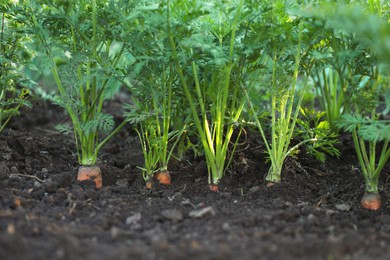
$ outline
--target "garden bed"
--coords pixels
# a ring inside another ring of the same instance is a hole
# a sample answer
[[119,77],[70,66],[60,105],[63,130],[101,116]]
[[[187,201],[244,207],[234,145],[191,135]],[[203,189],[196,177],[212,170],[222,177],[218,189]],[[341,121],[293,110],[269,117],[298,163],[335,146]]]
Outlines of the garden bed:
[[65,117],[61,109],[44,103],[36,103],[33,111],[23,113],[0,136],[0,259],[217,259],[388,259],[388,248],[390,244],[390,229],[388,168],[384,169],[380,186],[383,203],[381,210],[374,212],[361,209],[359,201],[364,191],[364,184],[351,141],[345,138],[341,151],[343,155],[339,160],[330,158],[324,166],[300,153],[299,160],[288,159],[284,168],[282,183],[267,187],[263,177],[267,171],[260,137],[250,131],[245,145],[239,147],[231,167],[222,181],[218,192],[211,192],[207,185],[207,169],[204,159],[188,157],[184,160],[171,162],[172,185],[166,186],[155,184],[152,190],[147,190],[138,166],[142,165],[142,154],[136,134],[128,127],[122,130],[102,151],[100,158],[103,175],[103,188],[97,191],[91,183],[76,183],[77,162],[73,137],[60,134],[53,127]]

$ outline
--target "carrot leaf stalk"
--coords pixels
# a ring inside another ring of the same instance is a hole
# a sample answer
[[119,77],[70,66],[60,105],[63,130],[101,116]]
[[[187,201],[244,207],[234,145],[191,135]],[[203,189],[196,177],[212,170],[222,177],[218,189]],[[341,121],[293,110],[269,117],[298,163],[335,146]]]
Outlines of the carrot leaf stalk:
[[[199,15],[194,23],[197,23],[190,35],[176,35],[174,26],[180,26],[181,18],[186,21],[178,11],[187,6],[176,6],[168,1],[167,8],[168,35],[173,59],[184,93],[188,101],[194,123],[202,145],[208,168],[208,182],[212,185],[218,185],[226,170],[231,159],[228,154],[233,133],[236,128],[246,100],[239,92],[242,82],[243,65],[235,54],[236,32],[241,22],[242,11],[244,0],[233,6],[219,9],[224,6],[214,6],[209,9],[210,13],[205,14],[201,11],[197,12],[193,10],[181,10],[191,17],[195,14]],[[183,51],[192,58],[188,63],[183,63],[180,59]],[[207,57],[207,49],[212,54],[225,53],[220,59]],[[209,37],[214,37],[213,45],[208,45],[202,50],[204,42]],[[230,40],[225,43],[224,38],[229,34]],[[237,140],[233,145],[233,153],[236,146]],[[206,39],[198,39],[202,34]],[[230,9],[232,13],[225,13]],[[181,36],[189,39],[177,38]]]

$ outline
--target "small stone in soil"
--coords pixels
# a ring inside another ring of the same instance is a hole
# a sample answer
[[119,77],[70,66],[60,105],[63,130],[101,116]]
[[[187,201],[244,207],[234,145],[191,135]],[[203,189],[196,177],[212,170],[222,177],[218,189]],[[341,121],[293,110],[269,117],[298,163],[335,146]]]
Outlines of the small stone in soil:
[[213,215],[215,215],[215,209],[214,211],[213,207],[209,206],[210,207],[201,208],[203,209],[194,210],[189,213],[189,216],[193,218],[199,218],[208,216]]
[[12,153],[5,153],[1,156],[6,160],[9,161],[11,161],[12,157]]
[[339,212],[336,211],[331,209],[327,209],[325,212],[326,215],[329,216],[333,215]]
[[9,179],[21,180],[21,177],[17,174],[12,173],[9,175]]
[[36,181],[34,181],[34,188],[38,189],[42,187],[42,184],[40,182]]
[[260,187],[258,186],[254,186],[250,188],[248,192],[248,194],[251,194],[256,192],[260,190]]
[[340,211],[350,211],[351,207],[349,204],[343,203],[344,204],[339,204],[335,205],[335,208]]
[[154,244],[158,244],[162,242],[166,241],[166,236],[162,230],[161,230],[160,226],[156,226],[155,228],[148,230],[147,230],[143,233],[146,237],[150,238],[151,242]]
[[319,222],[318,218],[314,215],[313,214],[309,214],[307,217],[307,221],[308,219],[309,223],[314,224],[318,224]]
[[12,173],[16,174],[19,173],[19,172],[16,166],[12,166],[10,169]]
[[224,222],[226,223],[223,223],[222,228],[223,230],[228,231],[229,231],[231,227],[230,226],[228,222]]
[[133,225],[138,224],[141,220],[142,217],[140,212],[138,212],[133,215],[126,218],[126,225]]
[[181,221],[183,219],[183,215],[180,210],[174,209],[166,209],[168,210],[164,210],[161,212],[161,216],[163,219],[175,222]]
[[42,179],[45,178],[48,178],[49,174],[49,173],[48,169],[44,168],[42,168],[40,173],[41,173],[39,177],[38,175],[36,176]]
[[110,230],[111,237],[115,239],[116,238],[120,235],[121,231],[120,229],[116,227],[112,227]]
[[309,205],[309,203],[307,202],[301,202],[297,204],[297,207],[304,207]]

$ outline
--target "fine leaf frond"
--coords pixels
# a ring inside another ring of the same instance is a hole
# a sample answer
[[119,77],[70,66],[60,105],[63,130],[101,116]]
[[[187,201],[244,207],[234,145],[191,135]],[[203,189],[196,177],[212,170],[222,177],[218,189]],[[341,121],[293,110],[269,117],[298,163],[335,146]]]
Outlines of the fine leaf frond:
[[97,119],[99,122],[98,131],[100,131],[106,134],[110,133],[113,130],[114,126],[114,119],[112,115],[103,113],[99,113],[97,117]]
[[102,132],[103,134],[107,134],[112,130],[114,126],[114,122],[113,117],[112,115],[101,113],[99,113],[95,115],[95,119],[84,122],[81,126],[82,132],[86,135],[97,132]]
[[340,117],[340,118],[336,123],[336,125],[337,127],[345,129],[347,132],[351,132],[357,129],[360,125],[365,124],[369,122],[369,119],[363,118],[364,117],[358,114],[345,114]]
[[358,133],[362,138],[370,142],[377,142],[385,140],[390,140],[390,124],[384,122],[378,121],[374,121],[369,124],[362,125],[359,130]]
[[55,129],[59,131],[61,133],[67,135],[72,133],[72,130],[69,125],[65,124],[59,124],[55,126]]
[[130,105],[126,105],[125,104],[124,109],[127,110],[124,114],[125,118],[126,116],[126,121],[133,125],[137,125],[147,121],[149,119],[155,114],[146,110],[142,110],[138,108],[133,107]]
[[1,110],[1,118],[6,119],[4,118],[9,118],[14,116],[18,116],[20,113],[17,108],[10,108],[12,109]]

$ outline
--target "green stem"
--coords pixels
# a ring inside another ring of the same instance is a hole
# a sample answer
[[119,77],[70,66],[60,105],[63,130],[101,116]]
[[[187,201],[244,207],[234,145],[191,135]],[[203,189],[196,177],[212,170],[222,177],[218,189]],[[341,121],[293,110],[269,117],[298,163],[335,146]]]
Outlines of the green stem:
[[1,28],[0,41],[0,45],[2,49],[3,54],[7,53],[6,52],[4,40],[5,20],[5,14],[3,11],[2,16],[2,23]]
[[93,158],[94,157],[96,161],[96,159],[98,155],[98,153],[103,146],[114,136],[127,124],[127,121],[125,119],[121,124],[117,126],[114,130],[99,143],[94,150]]
[[[298,79],[298,75],[300,63],[300,58],[302,34],[302,24],[299,25],[299,38],[295,60],[295,66],[292,87],[285,96],[283,96],[278,109],[276,106],[276,97],[273,93],[272,106],[272,143],[270,157],[272,166],[265,180],[278,183],[281,179],[281,171],[285,158],[293,151],[289,147],[299,113],[299,109],[301,105],[307,85],[308,80],[308,76],[306,76],[303,88],[299,94],[297,105],[294,101],[296,96],[295,91]],[[307,69],[307,75],[311,73],[312,63]],[[276,120],[276,111],[281,111],[278,120]],[[273,77],[275,77],[275,67],[273,73]],[[275,127],[278,129],[277,136]],[[293,114],[294,105],[296,106]],[[273,82],[274,89],[277,86],[275,86]]]
[[[168,0],[167,3],[168,7],[167,8],[167,16],[168,26],[167,30],[172,51],[172,55],[179,77],[180,81],[183,86],[184,92],[189,102],[195,124],[199,134],[203,147],[207,148],[208,145],[206,135],[204,131],[198,114],[191,94],[184,75],[183,71],[179,62],[176,47],[171,30],[170,19],[170,1]],[[209,149],[205,149],[206,159],[213,157],[212,153]],[[215,165],[210,162],[209,167],[214,168],[211,170],[216,170]]]

